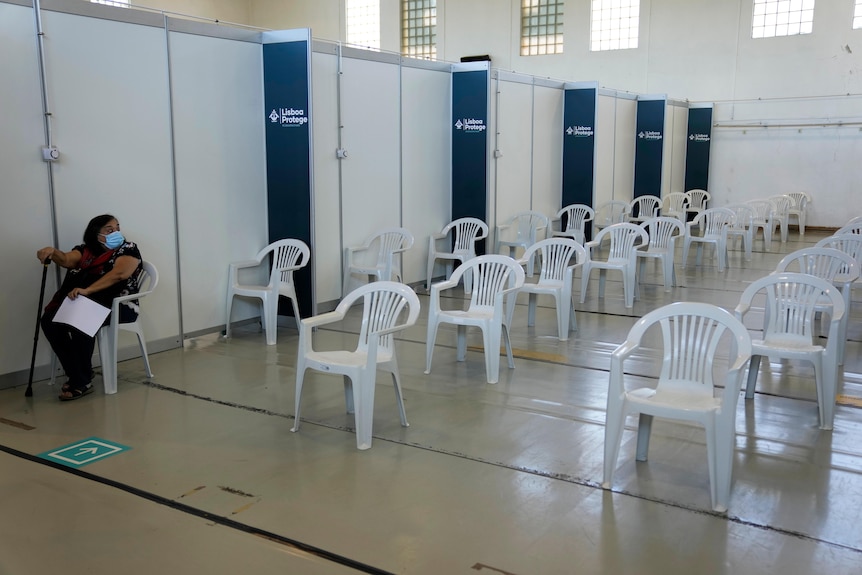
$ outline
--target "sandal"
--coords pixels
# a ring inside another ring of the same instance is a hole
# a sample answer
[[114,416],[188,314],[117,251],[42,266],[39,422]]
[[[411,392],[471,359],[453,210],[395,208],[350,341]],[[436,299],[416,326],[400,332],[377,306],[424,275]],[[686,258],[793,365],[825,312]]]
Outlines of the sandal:
[[[70,391],[73,389],[71,384],[69,380],[67,380],[61,387],[61,392],[65,393]],[[95,372],[91,370],[90,374],[89,379],[90,384],[92,382],[95,376]]]
[[81,388],[75,387],[71,387],[67,390],[63,390],[58,397],[60,401],[70,401],[82,398],[92,392],[94,388],[92,384],[88,383],[85,387]]

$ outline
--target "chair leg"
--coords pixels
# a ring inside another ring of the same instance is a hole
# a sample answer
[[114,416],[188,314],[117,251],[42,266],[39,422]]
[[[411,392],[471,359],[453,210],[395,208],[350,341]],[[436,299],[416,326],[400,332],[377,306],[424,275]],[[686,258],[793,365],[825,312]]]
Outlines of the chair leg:
[[588,289],[590,273],[592,268],[585,264],[582,268],[581,288],[580,299],[580,303],[584,303],[587,290]]
[[105,394],[108,395],[117,393],[116,347],[117,341],[117,333],[112,324],[99,329],[98,336],[99,352],[100,356],[104,389]]
[[435,318],[429,317],[427,329],[426,342],[426,368],[424,372],[426,374],[430,374],[431,370],[432,357],[436,339],[437,329],[438,323]]
[[530,328],[535,325],[536,304],[537,294],[533,293],[528,293],[528,316],[527,324]]
[[356,406],[355,417],[357,448],[361,450],[365,450],[370,448],[372,444],[372,430],[373,422],[374,400],[376,385],[376,365],[364,370],[353,386],[354,390],[354,402]]
[[637,440],[636,461],[647,461],[649,446],[651,435],[651,428],[654,416],[642,413],[639,416]]
[[275,345],[277,342],[277,322],[278,294],[267,294],[262,300],[263,313],[264,315],[264,326],[266,341],[267,345]]
[[350,414],[354,414],[356,410],[356,402],[355,400],[357,392],[354,385],[352,378],[346,375],[343,375],[343,383],[345,398],[346,413]]
[[391,374],[393,381],[393,385],[395,389],[396,399],[398,406],[401,425],[404,427],[410,427],[406,417],[406,412],[404,407],[402,391],[400,379],[400,374],[393,354],[393,358],[391,361]]
[[232,305],[234,297],[232,294],[229,294],[227,299],[226,306],[226,314],[225,337],[228,338],[231,336],[231,321]]
[[502,325],[499,331],[495,330],[493,326],[486,326],[482,330],[484,349],[486,373],[486,379],[489,384],[497,384],[499,377],[500,349],[500,344]]
[[466,360],[466,350],[467,346],[466,341],[466,326],[458,325],[456,328],[456,361],[462,362]]
[[505,340],[505,346],[506,350],[508,367],[513,370],[515,366],[513,357],[513,353],[508,326],[506,323],[503,323],[501,327],[501,334]]
[[300,358],[296,367],[295,392],[295,405],[294,424],[290,431],[295,433],[299,430],[301,422],[300,415],[301,399],[305,370],[306,372],[304,359]]
[[148,378],[152,378],[153,376],[151,369],[147,351],[145,339],[143,335],[139,330],[135,330],[143,360],[144,361],[145,371]]
[[294,313],[295,323],[296,323],[297,331],[299,331],[301,326],[300,324],[301,320],[300,311],[299,313],[298,303],[296,299],[292,297],[288,298],[290,299]]
[[610,489],[612,484],[612,479],[619,453],[620,444],[625,421],[625,414],[623,400],[609,402],[606,415],[604,450],[603,473],[602,487],[605,489]]
[[571,298],[564,294],[555,294],[557,315],[558,333],[558,339],[561,341],[567,341],[570,326],[571,312]]
[[426,287],[426,291],[430,292],[431,286],[432,281],[435,258],[429,255],[427,267]]
[[745,397],[747,399],[752,399],[754,396],[756,382],[761,360],[761,356],[757,355],[752,355],[750,360]]

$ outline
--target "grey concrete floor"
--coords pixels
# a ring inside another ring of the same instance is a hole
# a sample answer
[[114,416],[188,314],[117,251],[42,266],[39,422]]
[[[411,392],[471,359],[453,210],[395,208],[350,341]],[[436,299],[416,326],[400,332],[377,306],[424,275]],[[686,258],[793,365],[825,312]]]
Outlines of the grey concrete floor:
[[[862,307],[859,290],[854,295],[845,366],[833,431],[819,431],[812,368],[802,362],[763,361],[755,399],[739,401],[733,483],[728,514],[711,512],[704,432],[690,425],[656,421],[648,462],[634,462],[635,419],[629,421],[610,491],[600,489],[609,356],[640,315],[674,300],[707,301],[732,310],[747,283],[770,272],[783,254],[813,244],[826,234],[809,233],[755,254],[749,263],[732,250],[727,271],[719,274],[708,251],[702,265],[677,266],[678,287],[665,293],[657,266],[648,265],[636,306],[625,309],[620,281],[611,271],[603,299],[594,276],[585,304],[575,304],[579,329],[565,342],[558,341],[551,300],[541,300],[535,328],[526,326],[526,296],[519,299],[512,335],[516,367],[510,371],[502,360],[499,384],[486,384],[480,334],[471,332],[466,362],[455,362],[455,330],[440,327],[431,375],[424,375],[426,295],[418,324],[400,335],[398,349],[409,428],[401,427],[389,378],[378,377],[372,449],[358,452],[340,378],[308,371],[303,398],[303,427],[292,434],[297,330],[280,327],[277,346],[267,346],[257,325],[238,328],[229,341],[214,334],[187,340],[184,348],[151,355],[154,379],[148,380],[138,359],[120,363],[117,395],[93,394],[75,402],[58,402],[56,388],[39,381],[28,400],[20,387],[0,391],[0,573],[236,573],[573,574],[808,573],[853,574],[862,572],[862,530],[857,519],[862,497],[862,353]],[[132,448],[76,469],[46,462],[39,455],[93,436]],[[345,321],[315,333],[315,346],[323,350],[355,345],[360,311],[355,306]],[[658,357],[648,349],[636,357],[632,377],[652,378],[657,373]]]

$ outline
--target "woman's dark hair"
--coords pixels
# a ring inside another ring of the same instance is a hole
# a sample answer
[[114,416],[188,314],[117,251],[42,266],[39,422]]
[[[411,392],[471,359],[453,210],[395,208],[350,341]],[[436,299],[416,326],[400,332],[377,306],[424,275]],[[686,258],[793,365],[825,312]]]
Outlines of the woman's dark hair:
[[102,227],[112,220],[117,219],[112,215],[108,214],[104,214],[92,218],[88,224],[83,235],[83,242],[93,253],[101,253],[106,249],[102,243],[98,241],[98,236]]

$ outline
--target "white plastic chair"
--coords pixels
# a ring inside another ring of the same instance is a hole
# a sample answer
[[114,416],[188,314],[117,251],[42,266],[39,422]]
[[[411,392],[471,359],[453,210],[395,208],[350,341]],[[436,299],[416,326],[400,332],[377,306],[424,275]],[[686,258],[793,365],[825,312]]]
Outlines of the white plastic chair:
[[[631,308],[638,289],[636,279],[637,252],[648,245],[649,237],[643,227],[629,223],[618,223],[605,228],[598,233],[593,241],[587,243],[586,247],[588,256],[582,268],[582,280],[580,302],[584,303],[589,283],[590,274],[593,269],[599,269],[599,298],[604,297],[606,270],[616,270],[621,271],[625,304],[625,308]],[[609,255],[605,261],[594,259],[593,250],[598,251],[606,237],[610,240]]]
[[688,204],[688,198],[684,192],[672,192],[664,196],[661,211],[661,216],[674,217],[684,222],[686,219],[686,208]]
[[598,207],[595,211],[593,225],[595,233],[611,225],[627,222],[627,215],[630,203],[617,200],[611,200]]
[[642,195],[632,200],[627,207],[627,222],[640,224],[647,220],[658,216],[662,205],[662,198],[652,195]]
[[[534,326],[538,294],[549,295],[554,297],[557,315],[558,340],[564,341],[568,339],[568,329],[577,330],[577,322],[572,301],[573,271],[584,264],[587,257],[584,247],[571,238],[550,238],[533,244],[519,261],[521,265],[528,264],[536,254],[541,257],[541,272],[538,282],[525,282],[519,292],[528,294],[528,326]],[[575,264],[571,263],[574,256]]]
[[[437,259],[446,259],[446,278],[451,277],[455,260],[463,263],[476,256],[476,242],[487,237],[488,233],[488,225],[476,218],[460,218],[446,225],[439,234],[432,235],[429,239],[429,250],[426,285],[426,289],[430,290],[432,281],[434,265]],[[469,274],[465,278],[464,293],[470,294],[471,284]],[[451,233],[452,238],[448,239]]]
[[780,226],[780,234],[781,242],[785,243],[788,238],[789,212],[793,202],[789,195],[775,195],[768,198],[775,206],[773,213],[773,221],[775,226]]
[[[504,224],[497,227],[495,253],[499,253],[502,246],[507,248],[508,256],[514,258],[518,248],[525,250],[541,239],[540,232],[545,235],[549,234],[550,220],[546,215],[533,211],[526,211],[516,214]],[[533,277],[534,269],[534,262],[532,258],[527,264],[527,274]]]
[[[157,268],[150,262],[142,259],[142,269],[138,276],[139,293],[115,297],[112,302],[111,309],[111,320],[108,325],[101,327],[97,334],[104,389],[105,394],[117,394],[117,351],[119,334],[120,330],[132,332],[136,335],[144,364],[146,374],[148,378],[153,377],[148,357],[145,338],[141,323],[141,312],[139,307],[138,316],[134,322],[120,323],[119,307],[123,302],[142,299],[154,291],[158,284],[159,276]],[[56,379],[56,355],[52,355],[51,372],[51,385]]]
[[639,277],[644,278],[644,267],[647,259],[659,260],[662,266],[663,276],[663,283],[665,291],[669,291],[676,284],[675,265],[675,240],[684,234],[684,227],[681,221],[675,217],[659,216],[645,221],[640,225],[648,233],[649,241],[646,249],[641,249],[636,252],[639,259]]
[[755,217],[755,213],[749,204],[741,203],[736,203],[724,206],[734,213],[734,221],[727,227],[728,248],[734,245],[733,239],[740,238],[742,241],[746,261],[752,260],[753,242],[753,221]]
[[788,217],[796,217],[800,235],[804,235],[807,216],[808,207],[812,200],[811,196],[805,192],[792,192],[787,194],[792,200],[792,204],[788,212]]
[[689,213],[693,213],[697,216],[708,208],[707,204],[711,198],[711,194],[705,190],[699,189],[693,189],[685,192],[685,194],[687,199],[685,211],[686,211],[686,220]]
[[[649,313],[635,323],[625,342],[612,353],[605,430],[603,488],[610,490],[627,414],[639,414],[636,455],[636,461],[647,461],[653,417],[694,422],[705,428],[712,508],[717,511],[726,512],[730,497],[735,430],[736,409],[745,367],[751,354],[751,339],[746,328],[728,312],[711,304],[695,302],[676,302]],[[644,344],[652,348],[657,345],[656,337],[644,338],[648,329],[657,323],[661,328],[663,358],[657,386],[627,389],[625,385],[625,361]],[[713,368],[719,344],[730,339],[730,344],[723,390],[713,383]]]
[[[696,244],[697,253],[696,258],[696,265],[701,265],[703,246],[712,243],[717,263],[718,272],[723,272],[726,266],[727,248],[727,230],[734,220],[734,212],[726,208],[709,208],[697,214],[693,221],[687,223],[682,256],[682,266],[686,266],[689,249],[693,243]],[[696,226],[702,231],[702,235],[695,235],[692,230]]]
[[553,231],[552,237],[569,237],[582,245],[586,242],[586,224],[594,220],[595,216],[595,211],[591,207],[584,204],[572,204],[562,208],[555,216],[554,221],[561,220],[565,215],[565,228],[560,230]]
[[[841,343],[838,353],[839,359],[838,364],[843,365],[848,321],[850,316],[851,286],[860,277],[860,267],[855,259],[848,254],[835,248],[823,247],[813,247],[800,249],[785,256],[776,267],[775,273],[794,272],[809,274],[830,282],[840,291],[845,305],[845,312],[839,330],[839,336]],[[818,311],[825,312],[831,314],[831,306],[827,297],[818,307]]]
[[[840,288],[846,304],[845,311],[846,318],[844,323],[849,323],[850,315],[850,306],[852,287],[862,276],[862,233],[849,233],[845,232],[828,237],[818,241],[815,247],[824,247],[836,249],[849,256],[854,260],[860,275],[856,276],[848,266],[841,270],[833,279],[833,284]],[[845,348],[843,344],[839,349],[839,365],[844,365],[844,356]]]
[[[302,320],[296,368],[295,421],[291,432],[298,432],[301,423],[300,414],[301,397],[306,369],[310,369],[329,374],[339,374],[343,376],[345,399],[348,413],[355,413],[356,440],[358,449],[362,450],[371,448],[375,389],[377,369],[388,372],[392,377],[402,427],[409,426],[406,417],[395,350],[394,334],[415,324],[420,311],[420,302],[411,288],[401,283],[383,280],[364,285],[346,295],[334,311]],[[361,299],[363,304],[362,320],[358,343],[355,350],[315,351],[313,347],[313,329],[343,320],[352,305]]]
[[752,233],[752,243],[757,237],[757,233],[758,229],[762,230],[764,246],[764,250],[768,252],[771,248],[772,235],[775,228],[775,223],[773,220],[773,215],[775,208],[775,204],[769,200],[751,200],[745,203],[750,206],[754,212],[754,216],[751,223]]
[[401,268],[399,254],[411,248],[414,243],[414,237],[407,229],[400,227],[393,227],[383,229],[368,238],[365,243],[360,246],[345,248],[345,266],[343,294],[349,293],[352,276],[356,274],[369,278],[374,277],[378,281],[402,281]]
[[845,225],[840,228],[834,235],[851,234],[862,234],[862,216],[857,216],[848,221]]
[[[279,295],[291,299],[296,322],[299,329],[300,317],[293,275],[293,272],[307,265],[310,255],[310,249],[301,239],[282,239],[268,245],[259,252],[253,260],[234,262],[229,265],[229,277],[226,310],[226,320],[225,337],[231,337],[231,313],[234,296],[238,296],[261,299],[261,320],[265,331],[267,345],[275,345],[277,338],[277,316]],[[273,257],[268,285],[249,285],[239,283],[239,270],[260,266],[271,253]]]
[[[496,255],[483,255],[469,260],[455,270],[449,280],[433,284],[430,293],[429,313],[426,344],[426,374],[430,374],[432,358],[438,327],[441,322],[457,325],[457,361],[464,361],[466,357],[466,327],[471,326],[478,327],[482,330],[487,383],[497,383],[499,376],[500,348],[501,339],[504,334],[509,369],[514,368],[514,364],[509,332],[517,293],[524,284],[525,274],[520,264],[508,256]],[[473,289],[467,310],[445,310],[441,308],[441,292],[455,288],[463,275],[466,279],[468,272],[472,277]]]
[[[837,388],[838,362],[839,332],[844,312],[844,300],[836,288],[825,280],[808,274],[792,273],[774,273],[753,282],[745,289],[735,310],[736,317],[741,321],[751,309],[753,299],[761,290],[766,295],[762,339],[752,339],[752,353],[745,398],[753,399],[761,356],[810,361],[814,367],[819,413],[820,428],[826,430],[832,429]],[[815,316],[825,297],[830,301],[831,309],[828,340],[825,346],[815,344]]]

